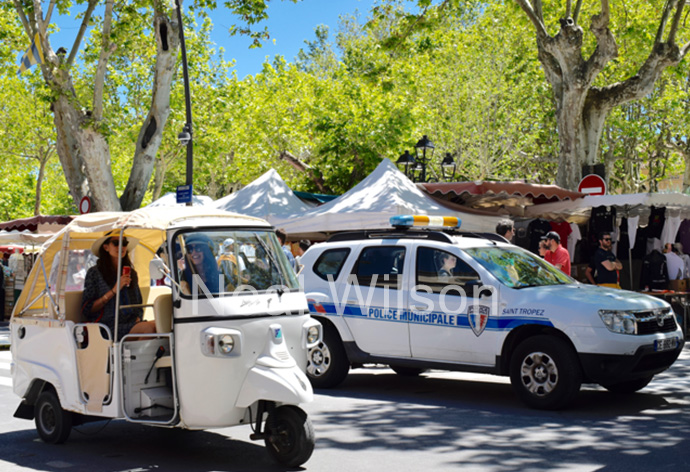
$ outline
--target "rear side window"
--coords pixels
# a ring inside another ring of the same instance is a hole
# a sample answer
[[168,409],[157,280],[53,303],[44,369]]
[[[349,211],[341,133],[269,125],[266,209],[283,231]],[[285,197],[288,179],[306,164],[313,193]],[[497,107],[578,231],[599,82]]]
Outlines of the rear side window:
[[[425,286],[430,288],[433,293],[440,293],[447,287],[462,287],[465,289],[466,284],[480,281],[480,277],[478,273],[463,260],[452,254],[441,250],[424,247],[419,247],[417,252],[416,284],[419,286]],[[449,290],[448,293],[457,293],[457,291]]]
[[342,267],[350,252],[350,248],[342,248],[340,249],[333,249],[324,251],[316,261],[313,269],[314,273],[324,280],[328,280],[330,275],[333,280],[337,279]]
[[368,286],[385,287],[395,289],[399,289],[402,282],[402,277],[404,264],[405,248],[394,246],[376,246],[363,249],[353,269],[352,273],[355,277],[354,283],[364,286]]

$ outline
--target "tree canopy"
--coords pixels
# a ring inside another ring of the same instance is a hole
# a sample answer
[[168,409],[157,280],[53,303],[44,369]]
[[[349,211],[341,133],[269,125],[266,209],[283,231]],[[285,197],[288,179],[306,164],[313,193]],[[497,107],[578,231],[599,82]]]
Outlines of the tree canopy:
[[[684,188],[690,185],[688,131],[688,65],[680,56],[659,68],[649,90],[608,108],[601,120],[595,147],[583,145],[591,138],[573,134],[574,152],[564,152],[564,98],[556,76],[568,68],[557,64],[555,45],[544,45],[570,33],[578,43],[571,55],[579,66],[597,58],[603,35],[614,37],[616,51],[581,90],[579,128],[590,119],[582,112],[607,90],[619,90],[640,74],[663,45],[682,44],[682,23],[678,24],[673,41],[657,32],[670,30],[685,2],[644,2],[621,7],[604,1],[531,3],[519,1],[379,1],[371,12],[343,16],[339,25],[320,26],[296,58],[271,57],[260,72],[240,80],[233,71],[233,64],[210,40],[214,8],[231,8],[239,17],[231,32],[250,34],[257,45],[268,37],[260,22],[268,13],[269,1],[230,0],[223,5],[201,0],[185,2],[185,22],[194,118],[195,193],[218,198],[250,182],[270,168],[276,168],[295,190],[341,194],[365,177],[384,157],[394,160],[425,134],[437,145],[431,176],[443,180],[439,160],[448,152],[459,162],[455,180],[523,180],[572,186],[581,164],[605,163],[612,190],[631,192],[656,189],[657,183],[670,175],[685,175]],[[30,44],[30,35],[47,17],[40,1],[16,0],[0,7],[1,124],[0,154],[13,170],[3,176],[0,204],[4,219],[47,213],[74,213],[77,196],[98,192],[97,209],[137,208],[184,183],[185,153],[176,138],[186,119],[175,22],[169,2],[51,1],[60,12],[94,4],[81,48],[58,53],[50,47],[51,22],[43,23],[46,64],[17,76],[17,60]],[[607,10],[606,33],[598,33],[586,25]],[[85,15],[75,17],[75,26],[85,20]],[[29,27],[19,19],[23,10]]]

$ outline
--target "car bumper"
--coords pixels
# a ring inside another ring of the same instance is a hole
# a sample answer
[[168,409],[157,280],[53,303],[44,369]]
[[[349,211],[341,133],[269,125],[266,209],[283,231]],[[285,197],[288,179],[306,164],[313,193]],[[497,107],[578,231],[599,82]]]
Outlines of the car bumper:
[[613,384],[654,375],[665,370],[673,364],[680,354],[684,346],[684,341],[681,339],[677,348],[660,352],[656,352],[653,345],[640,346],[633,355],[585,354],[580,354],[580,359],[587,382],[593,382],[601,384]]

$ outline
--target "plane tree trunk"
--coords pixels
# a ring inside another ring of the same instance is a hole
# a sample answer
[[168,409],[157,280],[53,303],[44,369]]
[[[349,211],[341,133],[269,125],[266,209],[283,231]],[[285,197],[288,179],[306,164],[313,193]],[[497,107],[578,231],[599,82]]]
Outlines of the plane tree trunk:
[[56,130],[56,148],[71,195],[76,205],[87,194],[92,200],[92,211],[115,210],[131,210],[140,206],[154,167],[154,159],[161,142],[163,130],[169,114],[170,91],[179,42],[178,24],[173,14],[171,19],[166,13],[167,3],[161,0],[153,0],[154,12],[153,28],[157,42],[157,51],[151,106],[139,133],[130,176],[122,196],[118,199],[112,172],[110,149],[106,137],[100,129],[103,117],[104,86],[109,58],[118,46],[111,41],[114,0],[106,0],[102,26],[101,50],[95,71],[93,100],[90,107],[85,107],[78,99],[72,81],[71,71],[87,27],[99,0],[89,0],[87,9],[83,16],[81,26],[68,58],[63,54],[58,55],[52,49],[49,36],[46,32],[55,2],[50,2],[48,14],[44,17],[40,0],[33,0],[33,10],[25,8],[23,0],[13,0],[15,8],[29,38],[33,39],[38,31],[45,61],[41,65],[42,74],[54,97],[52,105]]
[[566,0],[565,16],[560,21],[560,29],[553,37],[547,33],[542,11],[542,0],[515,0],[531,22],[536,32],[538,55],[547,79],[553,89],[560,146],[556,184],[574,190],[581,179],[581,165],[598,163],[598,150],[606,119],[613,108],[622,104],[642,98],[652,92],[656,82],[667,67],[678,64],[687,53],[690,43],[679,47],[675,42],[676,35],[686,4],[685,0],[669,0],[660,15],[657,34],[646,61],[640,66],[635,75],[625,80],[601,87],[594,87],[594,82],[607,65],[618,56],[618,48],[614,37],[609,28],[610,13],[608,0],[600,0],[600,11],[589,18],[589,29],[596,39],[596,48],[588,58],[583,58],[583,30],[578,22],[583,0]]

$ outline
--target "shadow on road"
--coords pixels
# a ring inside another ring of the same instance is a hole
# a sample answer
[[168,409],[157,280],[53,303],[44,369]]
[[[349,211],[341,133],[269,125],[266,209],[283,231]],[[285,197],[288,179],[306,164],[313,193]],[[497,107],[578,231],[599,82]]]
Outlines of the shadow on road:
[[[441,464],[462,466],[466,470],[518,471],[530,470],[549,471],[557,469],[642,471],[647,470],[688,470],[690,462],[690,366],[686,350],[685,360],[659,376],[643,391],[630,395],[616,395],[594,385],[585,385],[573,405],[568,410],[553,412],[528,409],[519,401],[508,384],[483,381],[463,380],[456,374],[435,375],[412,378],[399,376],[388,369],[353,371],[338,389],[317,391],[332,398],[353,397],[361,400],[355,409],[321,412],[317,430],[320,447],[358,451],[385,449],[393,453],[413,450],[435,452]],[[338,440],[333,433],[334,427],[354,431],[347,441]]]

